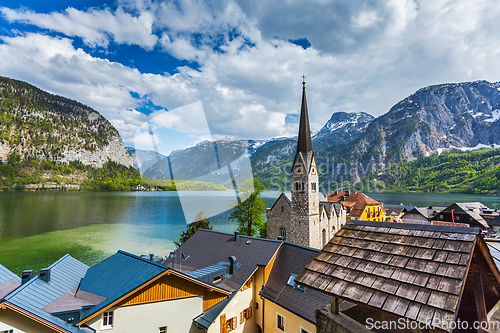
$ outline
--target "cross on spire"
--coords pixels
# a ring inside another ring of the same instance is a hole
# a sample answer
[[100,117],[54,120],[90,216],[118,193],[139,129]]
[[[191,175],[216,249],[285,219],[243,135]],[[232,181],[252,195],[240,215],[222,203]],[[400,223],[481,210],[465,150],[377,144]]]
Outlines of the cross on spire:
[[306,79],[305,75],[303,75],[301,76],[303,80],[302,83],[305,88],[305,77]]

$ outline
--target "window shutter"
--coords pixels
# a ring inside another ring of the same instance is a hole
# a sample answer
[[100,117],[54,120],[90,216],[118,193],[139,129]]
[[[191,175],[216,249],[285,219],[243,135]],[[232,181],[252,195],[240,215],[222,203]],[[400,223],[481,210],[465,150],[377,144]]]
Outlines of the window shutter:
[[249,307],[248,310],[248,319],[252,317],[252,307]]
[[226,315],[224,314],[220,316],[220,323],[221,329],[221,333],[225,333],[227,332],[226,325]]
[[240,314],[240,324],[242,324],[245,320],[244,312],[243,310]]
[[234,317],[230,320],[232,320],[232,329],[235,329],[237,326],[237,317]]

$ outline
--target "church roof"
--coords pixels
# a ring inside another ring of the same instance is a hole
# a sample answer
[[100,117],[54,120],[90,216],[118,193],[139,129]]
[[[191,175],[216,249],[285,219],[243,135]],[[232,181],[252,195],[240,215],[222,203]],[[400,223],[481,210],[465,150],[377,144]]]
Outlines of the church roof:
[[303,86],[302,99],[299,129],[296,154],[294,164],[297,162],[297,158],[301,157],[304,164],[304,167],[309,168],[314,154],[312,149],[312,145],[310,128],[305,89],[305,82],[303,82]]

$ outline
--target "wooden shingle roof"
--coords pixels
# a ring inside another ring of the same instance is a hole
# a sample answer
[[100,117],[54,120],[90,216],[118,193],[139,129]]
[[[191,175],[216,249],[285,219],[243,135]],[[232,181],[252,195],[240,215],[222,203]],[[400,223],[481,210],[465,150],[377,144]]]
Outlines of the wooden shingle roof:
[[438,319],[449,322],[456,318],[476,242],[480,237],[478,228],[444,227],[421,225],[359,221],[349,221],[305,268],[295,280],[301,284],[351,302],[388,312],[418,322],[427,323]]

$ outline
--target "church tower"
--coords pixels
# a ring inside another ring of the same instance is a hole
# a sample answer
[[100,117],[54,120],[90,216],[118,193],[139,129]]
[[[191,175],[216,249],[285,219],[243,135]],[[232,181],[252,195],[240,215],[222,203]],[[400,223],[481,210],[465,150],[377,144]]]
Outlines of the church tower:
[[302,102],[297,147],[296,153],[291,172],[291,230],[289,230],[287,240],[309,247],[322,248],[320,233],[319,218],[319,193],[318,172],[312,146],[310,129],[305,89],[305,77],[303,76]]

